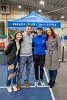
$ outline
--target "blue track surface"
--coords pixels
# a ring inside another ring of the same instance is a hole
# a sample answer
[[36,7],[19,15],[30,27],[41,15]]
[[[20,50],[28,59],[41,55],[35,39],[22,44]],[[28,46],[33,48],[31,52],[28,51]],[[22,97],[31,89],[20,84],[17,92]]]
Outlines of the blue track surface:
[[8,93],[6,89],[7,88],[1,88],[2,87],[6,86],[7,74],[7,66],[6,65],[4,66],[0,66],[0,92],[0,96],[1,100],[53,100],[50,89],[47,85],[47,81],[45,73],[44,76],[44,81],[46,85],[45,87],[39,87],[35,88],[34,85],[35,78],[34,77],[34,69],[32,64],[32,66],[30,74],[30,78],[29,82],[31,87],[28,89],[27,90],[24,86],[25,72],[25,69],[24,71],[22,79],[22,87],[20,91],[13,93],[15,92],[11,93]]

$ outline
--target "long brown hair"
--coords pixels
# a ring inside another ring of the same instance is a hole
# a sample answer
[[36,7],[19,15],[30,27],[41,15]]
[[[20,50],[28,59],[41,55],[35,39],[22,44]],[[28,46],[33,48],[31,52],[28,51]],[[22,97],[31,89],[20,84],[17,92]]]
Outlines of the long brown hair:
[[[51,27],[46,27],[50,29],[53,37],[54,39],[56,36],[56,35],[54,31]],[[47,31],[46,29],[45,34],[48,41],[48,36]]]
[[16,36],[19,32],[22,36],[22,37],[19,42],[23,42],[23,37],[22,32],[18,31],[13,35],[12,39],[16,40]]

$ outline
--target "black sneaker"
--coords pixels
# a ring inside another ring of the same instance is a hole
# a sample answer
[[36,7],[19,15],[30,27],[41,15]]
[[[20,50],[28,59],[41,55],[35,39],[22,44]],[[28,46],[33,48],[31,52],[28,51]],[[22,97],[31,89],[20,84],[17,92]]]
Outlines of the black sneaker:
[[50,85],[50,88],[53,88],[55,84],[55,81],[52,81]]
[[48,84],[49,85],[50,85],[52,81],[51,78]]

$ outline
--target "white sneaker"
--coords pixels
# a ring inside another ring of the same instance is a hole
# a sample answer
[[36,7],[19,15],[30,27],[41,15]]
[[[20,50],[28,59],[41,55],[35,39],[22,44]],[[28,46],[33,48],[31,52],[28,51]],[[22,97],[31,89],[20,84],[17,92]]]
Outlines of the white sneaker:
[[35,87],[38,87],[38,81],[35,81],[34,84]]
[[8,92],[12,92],[12,87],[10,86],[8,86],[7,89]]
[[12,86],[13,91],[16,92],[17,90],[16,85]]
[[41,86],[45,86],[45,85],[44,81],[39,80],[41,81],[40,82]]

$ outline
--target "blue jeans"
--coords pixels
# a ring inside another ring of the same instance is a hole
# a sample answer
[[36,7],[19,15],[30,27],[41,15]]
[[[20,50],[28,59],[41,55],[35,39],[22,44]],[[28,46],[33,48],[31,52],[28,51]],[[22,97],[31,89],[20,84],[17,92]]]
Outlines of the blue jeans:
[[[17,72],[16,71],[16,67],[18,60],[18,58],[17,55],[12,64],[14,64],[14,69],[12,70],[8,70],[8,75],[9,77],[9,74]],[[15,74],[15,77],[11,79],[8,79],[8,76],[7,79],[7,86],[11,86],[10,85],[13,80],[13,85],[16,85],[16,82],[17,78]],[[9,66],[9,65],[8,64],[8,66]]]
[[57,70],[49,70],[49,76],[51,80],[55,81],[56,79],[57,74]]
[[30,72],[32,65],[32,60],[33,62],[32,58],[33,60],[32,56],[20,56],[20,66],[18,76],[18,84],[21,84],[22,75],[24,70],[25,64],[26,66],[26,71],[25,73],[26,79],[25,79],[28,83],[29,79]]

